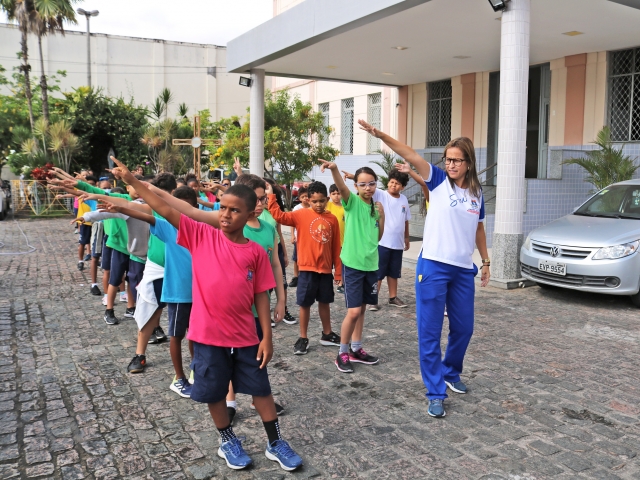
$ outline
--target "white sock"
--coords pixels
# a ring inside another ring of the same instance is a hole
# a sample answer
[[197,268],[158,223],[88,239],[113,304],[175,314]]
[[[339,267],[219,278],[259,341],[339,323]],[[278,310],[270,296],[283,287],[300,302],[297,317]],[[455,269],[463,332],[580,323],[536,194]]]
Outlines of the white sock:
[[91,287],[97,286],[99,284],[95,283],[93,283],[92,282]]
[[235,401],[226,401],[226,403],[227,407],[231,407],[232,408],[237,409],[237,402]]

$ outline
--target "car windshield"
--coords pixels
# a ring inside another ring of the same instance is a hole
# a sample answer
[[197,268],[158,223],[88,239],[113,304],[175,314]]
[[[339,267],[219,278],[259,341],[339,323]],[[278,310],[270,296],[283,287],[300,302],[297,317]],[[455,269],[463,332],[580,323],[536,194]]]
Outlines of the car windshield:
[[640,219],[640,185],[615,185],[606,188],[599,192],[574,212],[575,215],[619,218]]

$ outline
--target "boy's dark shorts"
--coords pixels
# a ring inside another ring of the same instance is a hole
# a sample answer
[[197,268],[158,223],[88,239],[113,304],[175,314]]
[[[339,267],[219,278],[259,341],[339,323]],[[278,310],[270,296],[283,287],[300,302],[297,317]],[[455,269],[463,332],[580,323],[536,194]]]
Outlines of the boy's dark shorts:
[[374,305],[378,304],[377,278],[377,271],[370,271],[366,272],[351,268],[343,264],[342,276],[346,306],[348,308],[357,308],[363,305]]
[[332,274],[307,271],[299,271],[298,284],[296,294],[296,302],[298,306],[305,307],[311,307],[316,301],[329,304],[334,302],[333,276]]
[[130,256],[115,249],[111,249],[111,261],[109,279],[109,285],[116,286],[120,286],[124,278],[123,278],[129,267]]
[[278,247],[278,258],[279,258],[283,276],[284,289],[287,289],[288,285],[287,283],[286,270],[284,259],[284,251],[282,246],[279,242]]
[[185,336],[189,326],[190,315],[192,307],[192,303],[175,303],[167,302],[167,306],[169,323],[169,329],[168,336],[183,338]]
[[106,245],[108,237],[109,236],[105,234],[103,237],[102,249],[101,260],[101,265],[100,265],[103,270],[109,271],[111,267],[111,255],[112,249]]
[[377,274],[378,280],[382,280],[386,277],[397,279],[401,278],[402,261],[403,255],[403,250],[392,249],[378,245],[379,261],[379,268]]
[[163,282],[164,278],[160,278],[153,280],[153,284],[154,292],[158,306],[158,308],[165,308],[166,304],[166,303],[161,301],[162,292],[163,286]]
[[137,296],[137,287],[143,277],[145,268],[145,264],[134,260],[130,258],[127,276],[128,281],[131,287],[132,292]]
[[90,225],[80,224],[79,229],[78,243],[81,245],[89,245],[91,242],[91,230],[92,226]]
[[194,382],[191,396],[192,400],[203,403],[216,403],[225,399],[229,389],[229,383],[231,380],[235,394],[240,393],[261,397],[271,395],[271,390],[268,376],[267,368],[259,369],[261,361],[256,360],[259,345],[236,348],[219,347],[193,342],[194,350],[194,357],[191,366],[194,373]]
[[298,241],[294,242],[293,252],[292,256],[292,260],[293,262],[297,262],[297,242]]

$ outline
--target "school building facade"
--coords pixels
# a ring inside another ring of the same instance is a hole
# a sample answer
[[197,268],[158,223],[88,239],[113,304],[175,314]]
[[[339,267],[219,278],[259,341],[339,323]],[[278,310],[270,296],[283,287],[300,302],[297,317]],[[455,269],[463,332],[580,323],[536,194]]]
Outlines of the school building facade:
[[[640,157],[640,26],[640,0],[510,0],[505,10],[495,13],[486,0],[304,0],[274,0],[274,18],[228,43],[228,64],[230,72],[250,74],[253,80],[250,110],[260,113],[260,89],[265,87],[264,74],[274,78],[267,80],[267,88],[289,88],[325,114],[326,120],[334,129],[333,145],[342,152],[337,161],[343,169],[352,171],[378,158],[374,153],[381,145],[357,129],[357,119],[363,118],[416,149],[431,163],[439,162],[443,147],[452,137],[467,136],[474,141],[487,209],[486,234],[492,250],[493,277],[506,286],[517,285],[520,275],[518,256],[521,244],[531,230],[567,214],[587,199],[593,186],[585,182],[582,168],[562,163],[596,147],[592,143],[601,127],[610,126],[613,139],[631,156]],[[411,235],[422,236],[422,220],[419,214],[420,190],[410,185],[405,193],[415,205]],[[330,183],[330,178],[315,170],[311,177]],[[259,152],[254,151],[252,169],[260,169]]]

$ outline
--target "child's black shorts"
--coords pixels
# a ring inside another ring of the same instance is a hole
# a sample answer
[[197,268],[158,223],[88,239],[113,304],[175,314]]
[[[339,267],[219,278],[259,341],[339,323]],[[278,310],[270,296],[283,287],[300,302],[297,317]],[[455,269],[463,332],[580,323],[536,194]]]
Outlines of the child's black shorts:
[[403,250],[391,249],[380,245],[378,246],[379,260],[378,262],[379,266],[377,276],[378,280],[382,280],[386,277],[397,279],[401,278],[401,274],[403,254]]
[[183,338],[186,335],[189,325],[191,309],[192,309],[192,303],[175,303],[167,302],[169,325],[169,329],[168,336]]
[[110,273],[109,276],[109,285],[116,286],[120,286],[124,279],[124,274],[128,271],[129,265],[130,256],[115,249],[111,249]]
[[259,369],[261,361],[256,360],[259,345],[237,348],[219,347],[193,342],[194,348],[194,357],[191,366],[194,373],[194,383],[191,395],[192,400],[203,403],[216,403],[225,399],[229,389],[229,382],[231,381],[235,393],[241,393],[256,396],[269,396],[271,392],[267,368]]
[[297,305],[303,307],[311,307],[316,301],[329,304],[334,302],[333,275],[328,273],[322,273],[307,271],[300,271],[298,277],[298,284],[296,294]]
[[129,264],[127,275],[127,279],[130,285],[132,293],[137,297],[137,287],[141,281],[143,277],[145,268],[145,264],[132,259],[130,259]]
[[79,239],[78,241],[80,245],[89,245],[91,242],[91,232],[92,226],[90,225],[81,224],[79,227]]

